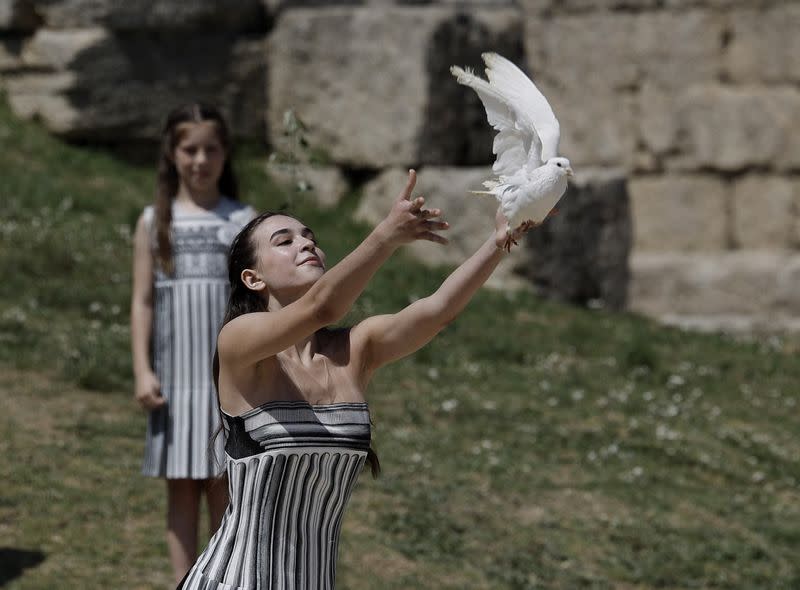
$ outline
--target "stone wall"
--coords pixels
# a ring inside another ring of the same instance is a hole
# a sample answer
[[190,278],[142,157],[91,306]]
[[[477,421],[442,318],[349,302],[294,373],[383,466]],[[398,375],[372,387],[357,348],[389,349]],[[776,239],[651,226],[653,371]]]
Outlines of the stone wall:
[[155,139],[165,107],[190,98],[207,98],[223,106],[239,136],[279,141],[284,110],[293,107],[308,127],[308,140],[347,178],[420,166],[458,181],[433,183],[449,202],[491,162],[491,134],[476,96],[453,82],[446,69],[452,64],[479,66],[481,51],[494,50],[525,66],[552,104],[562,126],[562,153],[571,159],[576,172],[601,167],[624,171],[633,219],[630,300],[632,308],[675,321],[742,326],[791,324],[800,314],[800,273],[791,270],[800,266],[800,97],[800,2],[789,0],[353,0],[349,1],[279,0],[129,0],[0,0],[0,80],[15,113],[40,119],[57,135],[84,140]]

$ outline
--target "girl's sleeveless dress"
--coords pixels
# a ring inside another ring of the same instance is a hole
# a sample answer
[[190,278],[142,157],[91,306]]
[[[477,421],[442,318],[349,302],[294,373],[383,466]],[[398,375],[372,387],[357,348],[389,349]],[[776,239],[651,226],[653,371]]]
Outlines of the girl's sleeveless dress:
[[[142,474],[153,477],[203,479],[214,477],[220,473],[222,465],[222,436],[217,437],[212,453],[211,438],[219,425],[218,405],[212,378],[212,360],[218,330],[223,318],[228,294],[227,263],[230,244],[237,233],[256,214],[251,207],[224,197],[212,211],[189,212],[174,203],[172,210],[172,241],[175,272],[170,276],[164,274],[155,264],[153,319],[151,346],[153,369],[161,384],[161,392],[167,401],[164,406],[149,413]],[[154,210],[150,205],[143,211],[155,243]]]
[[230,502],[219,529],[178,588],[184,590],[326,590],[334,588],[339,538],[344,510],[357,478],[364,465],[370,443],[370,420],[367,403],[339,403],[313,406],[301,401],[268,403],[235,417],[225,414],[227,468]]

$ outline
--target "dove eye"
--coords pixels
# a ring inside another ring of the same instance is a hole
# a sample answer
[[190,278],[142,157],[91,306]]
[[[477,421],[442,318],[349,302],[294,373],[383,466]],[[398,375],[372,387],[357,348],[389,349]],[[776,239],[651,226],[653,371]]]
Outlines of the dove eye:
[[559,167],[562,167],[562,164],[561,163],[557,163],[558,168]]

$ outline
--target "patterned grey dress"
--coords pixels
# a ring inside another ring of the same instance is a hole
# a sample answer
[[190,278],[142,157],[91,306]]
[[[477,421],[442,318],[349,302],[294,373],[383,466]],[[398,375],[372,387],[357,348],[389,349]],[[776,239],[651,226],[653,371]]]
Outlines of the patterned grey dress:
[[[142,474],[154,477],[204,479],[218,475],[222,467],[222,437],[217,437],[212,453],[210,438],[219,425],[216,394],[213,385],[211,365],[218,330],[222,321],[228,294],[227,261],[230,244],[237,233],[256,214],[251,207],[224,197],[212,211],[189,212],[173,202],[172,239],[175,274],[167,276],[156,266],[154,273],[154,306],[151,348],[153,368],[161,384],[161,391],[167,402],[163,407],[149,413]],[[154,239],[154,209],[150,206],[143,211]]]
[[179,586],[180,590],[328,590],[334,589],[338,546],[344,511],[359,474],[364,466],[370,444],[370,420],[367,403],[338,403],[313,406],[303,401],[279,401],[268,403],[235,417],[225,414],[227,467],[230,502],[219,529]]

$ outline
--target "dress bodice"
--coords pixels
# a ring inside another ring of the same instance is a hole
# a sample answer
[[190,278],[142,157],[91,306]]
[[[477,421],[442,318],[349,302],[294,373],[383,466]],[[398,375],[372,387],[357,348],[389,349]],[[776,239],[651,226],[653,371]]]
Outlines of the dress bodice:
[[367,403],[340,403],[312,406],[304,401],[269,402],[238,416],[223,415],[227,437],[226,454],[230,503],[221,526],[185,580],[183,588],[270,590],[289,589],[330,589],[334,587],[339,535],[345,507],[366,458],[370,443],[370,421]]

